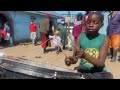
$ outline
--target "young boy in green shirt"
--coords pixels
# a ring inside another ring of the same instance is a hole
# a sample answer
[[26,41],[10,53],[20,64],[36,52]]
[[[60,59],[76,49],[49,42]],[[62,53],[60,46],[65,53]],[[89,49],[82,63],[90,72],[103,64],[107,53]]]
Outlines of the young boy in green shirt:
[[111,79],[113,78],[112,74],[106,71],[105,61],[107,56],[109,44],[109,38],[105,35],[98,33],[100,29],[103,25],[104,16],[99,12],[91,12],[88,17],[87,22],[87,32],[83,34],[80,35],[78,39],[77,44],[76,50],[73,54],[73,56],[70,56],[65,59],[65,64],[68,66],[72,65],[70,64],[74,64],[79,60],[77,59],[81,59],[80,66],[79,68],[76,68],[78,72],[82,73],[85,79]]

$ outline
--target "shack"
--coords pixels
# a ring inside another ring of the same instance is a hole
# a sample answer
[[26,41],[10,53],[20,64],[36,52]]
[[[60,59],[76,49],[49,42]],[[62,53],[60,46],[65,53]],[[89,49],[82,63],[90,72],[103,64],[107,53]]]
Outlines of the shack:
[[10,32],[11,30],[10,34],[11,32],[11,38],[13,43],[17,42],[21,42],[26,40],[30,40],[30,36],[29,25],[31,21],[33,21],[37,24],[38,28],[37,33],[37,38],[40,38],[40,33],[39,35],[40,29],[39,27],[41,19],[43,19],[45,14],[46,14],[46,13],[51,15],[49,16],[53,19],[55,28],[57,24],[57,19],[63,18],[62,17],[62,16],[58,14],[53,11],[0,11],[0,28],[2,24],[3,26],[3,23],[7,21],[11,29]]

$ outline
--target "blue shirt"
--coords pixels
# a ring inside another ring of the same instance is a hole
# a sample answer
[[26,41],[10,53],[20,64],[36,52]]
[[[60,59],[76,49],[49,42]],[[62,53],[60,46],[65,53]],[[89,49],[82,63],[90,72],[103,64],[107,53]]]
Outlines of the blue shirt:
[[110,36],[114,34],[120,34],[120,11],[118,11],[115,16],[108,24],[107,31],[107,35]]

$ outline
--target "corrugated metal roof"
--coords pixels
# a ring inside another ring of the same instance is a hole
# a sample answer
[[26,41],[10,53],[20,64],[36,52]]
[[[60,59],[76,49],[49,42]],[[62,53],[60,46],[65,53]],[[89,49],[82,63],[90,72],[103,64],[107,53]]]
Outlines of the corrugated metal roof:
[[54,11],[43,11],[41,12],[46,12],[50,14],[59,15],[61,14],[59,14]]
[[51,16],[59,19],[63,17],[63,16],[53,11],[23,11],[26,12],[37,14],[43,15],[48,14],[52,15]]

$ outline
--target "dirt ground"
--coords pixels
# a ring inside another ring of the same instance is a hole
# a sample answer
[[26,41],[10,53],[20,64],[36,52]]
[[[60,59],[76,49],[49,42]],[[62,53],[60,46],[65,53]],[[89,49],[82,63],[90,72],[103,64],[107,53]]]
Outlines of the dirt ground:
[[[64,59],[65,57],[63,53],[62,52],[58,54],[56,54],[55,50],[54,52],[54,47],[52,46],[53,47],[48,47],[49,52],[47,54],[43,54],[43,50],[42,49],[40,44],[39,46],[39,42],[37,46],[35,46],[31,44],[22,45],[18,45],[13,47],[11,47],[0,49],[0,52],[4,52],[8,55],[6,56],[22,57],[22,58],[36,62],[40,63],[38,62],[40,62],[49,64],[61,67],[66,68],[70,70],[71,70],[75,69],[73,68],[79,65],[79,61],[77,64],[72,65],[69,67],[67,67],[64,63]],[[119,71],[120,66],[120,62],[116,61],[117,62],[110,62],[110,60],[108,57],[106,61],[107,70],[113,74],[115,80],[116,79],[120,79],[120,69]],[[72,55],[72,51],[66,50],[65,49],[65,53],[68,55]],[[118,56],[120,54],[119,52]]]

